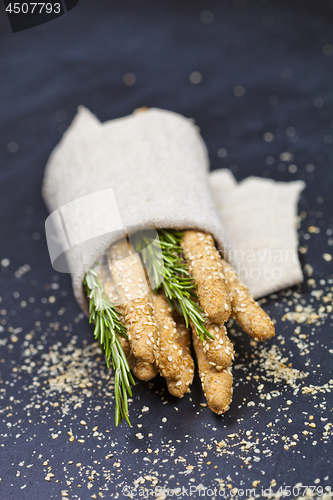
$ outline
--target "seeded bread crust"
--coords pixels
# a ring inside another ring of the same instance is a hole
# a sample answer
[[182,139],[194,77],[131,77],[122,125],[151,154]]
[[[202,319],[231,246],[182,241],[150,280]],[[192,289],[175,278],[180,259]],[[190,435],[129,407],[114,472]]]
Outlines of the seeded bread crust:
[[232,307],[232,317],[236,320],[243,330],[251,336],[255,341],[267,341],[275,335],[275,330],[274,325],[271,319],[255,300],[248,290],[238,278],[234,270],[227,262],[222,259],[222,263],[225,280],[231,301]]
[[[210,365],[214,367],[219,371],[231,366],[234,359],[234,349],[233,344],[228,337],[226,327],[223,325],[218,325],[213,323],[209,321],[205,321],[205,326],[215,339],[213,340],[207,338],[207,340],[203,341],[203,349],[207,356],[209,361]],[[194,328],[192,325],[192,329]]]
[[[129,364],[129,366],[134,375],[140,380],[149,381],[157,375],[158,371],[155,363],[148,363],[134,357],[131,348],[130,342],[122,336],[119,336],[119,340]],[[119,297],[113,280],[110,274],[103,267],[98,269],[97,268],[98,275],[107,296],[111,303],[115,304],[115,308],[120,316],[120,321],[127,327],[123,315],[123,308],[119,301]]]
[[109,248],[109,259],[110,271],[115,284],[122,308],[128,336],[131,346],[133,356],[138,359],[147,363],[154,363],[157,337],[157,326],[150,294],[139,255],[134,253],[132,249],[128,246],[127,242],[124,238]]
[[207,355],[204,351],[202,343],[194,331],[192,337],[198,365],[203,391],[207,400],[208,407],[214,412],[220,415],[224,413],[229,409],[232,399],[233,389],[232,385],[233,379],[231,367],[226,368],[221,371],[217,371],[216,368],[210,365]]
[[179,321],[177,325],[172,315],[171,309],[164,295],[152,295],[155,315],[158,327],[157,353],[157,365],[162,375],[166,378],[169,392],[177,397],[181,397],[188,391],[194,375],[194,363],[190,354],[189,345],[189,332],[184,330],[183,326]]
[[190,386],[192,383],[194,375],[194,362],[192,357],[190,348],[191,344],[191,333],[190,328],[187,328],[184,321],[182,316],[179,314],[173,314],[174,317],[178,334],[178,342],[183,352],[183,362],[182,371],[179,380],[171,379],[167,381],[168,389],[171,394],[177,397],[183,397],[185,393],[190,392]]
[[231,312],[230,300],[222,272],[222,268],[221,257],[215,246],[214,238],[211,235],[200,232],[188,230],[184,232],[181,244],[186,261],[189,269],[197,286],[197,293],[201,307],[208,319],[215,323],[222,324],[228,320]]

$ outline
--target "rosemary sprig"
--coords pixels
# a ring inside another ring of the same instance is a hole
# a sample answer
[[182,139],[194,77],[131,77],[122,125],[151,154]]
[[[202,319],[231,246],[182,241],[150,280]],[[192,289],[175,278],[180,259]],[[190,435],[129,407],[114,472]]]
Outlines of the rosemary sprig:
[[196,286],[182,257],[182,249],[180,243],[183,233],[173,230],[159,229],[158,234],[159,238],[153,240],[143,232],[139,233],[134,236],[133,240],[136,251],[140,254],[151,282],[155,284],[155,291],[162,287],[171,307],[176,309],[183,315],[187,327],[190,319],[194,325],[197,333],[202,341],[208,337],[214,340],[214,338],[204,325],[203,309],[198,305],[195,290]]
[[116,427],[125,418],[129,425],[131,425],[128,415],[128,395],[132,396],[130,383],[134,385],[135,383],[132,375],[125,355],[118,337],[120,334],[127,339],[126,329],[124,325],[120,322],[118,313],[105,294],[103,287],[95,271],[91,268],[86,274],[84,280],[84,284],[87,296],[89,300],[89,309],[90,315],[89,322],[95,322],[94,337],[99,343],[102,350],[105,354],[106,363],[108,368],[110,368],[110,359],[114,370],[115,416],[115,421]]

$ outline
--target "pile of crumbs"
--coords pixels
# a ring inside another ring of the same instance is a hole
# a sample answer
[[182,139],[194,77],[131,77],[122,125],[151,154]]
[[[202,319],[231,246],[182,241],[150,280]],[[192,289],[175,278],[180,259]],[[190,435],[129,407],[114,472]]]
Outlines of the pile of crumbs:
[[[307,285],[313,289],[311,292],[310,304],[306,304],[301,294],[296,292],[293,293],[293,300],[287,304],[295,303],[295,310],[291,312],[287,306],[286,311],[282,318],[282,321],[287,321],[306,324],[313,324],[316,326],[321,326],[327,318],[332,319],[333,305],[333,292],[332,279],[327,280],[321,279],[319,285],[320,283],[321,288],[316,288],[318,285],[316,281],[313,277],[313,268],[309,264],[305,264],[304,271],[309,278],[307,281]],[[290,290],[281,293],[286,297],[290,294]]]
[[82,348],[76,347],[77,338],[74,336],[70,343],[66,346],[61,348],[56,344],[46,353],[41,356],[44,362],[38,373],[41,379],[46,378],[44,381],[45,386],[45,395],[52,397],[59,395],[60,406],[64,415],[69,413],[71,404],[74,409],[82,407],[84,399],[92,396],[92,387],[101,385],[103,380],[107,381],[104,391],[105,395],[109,398],[113,398],[114,379],[111,375],[111,371],[107,370],[103,361],[103,356],[97,341]]
[[284,382],[297,391],[299,388],[297,381],[308,376],[309,372],[302,372],[292,367],[287,357],[284,358],[278,346],[272,345],[270,348],[262,347],[258,350],[259,362],[260,367],[266,371],[267,377],[272,379],[275,383],[280,384]]
[[283,321],[287,320],[291,321],[295,321],[298,323],[305,323],[309,324],[316,323],[320,320],[327,318],[327,313],[325,307],[321,306],[317,311],[310,305],[304,307],[301,305],[297,305],[295,311],[290,311],[285,314],[282,319]]

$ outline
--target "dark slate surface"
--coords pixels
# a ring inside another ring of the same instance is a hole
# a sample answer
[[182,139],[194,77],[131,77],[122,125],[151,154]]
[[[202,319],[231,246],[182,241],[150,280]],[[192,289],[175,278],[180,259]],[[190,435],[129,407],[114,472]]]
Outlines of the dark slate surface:
[[[46,395],[49,375],[43,378],[38,370],[45,362],[41,355],[57,344],[59,352],[76,335],[78,347],[92,343],[92,330],[76,305],[68,275],[57,275],[50,265],[43,228],[47,212],[40,195],[43,171],[47,158],[74,116],[78,105],[83,103],[102,120],[123,116],[144,105],[170,109],[195,119],[208,146],[212,168],[230,167],[238,180],[254,175],[285,181],[303,179],[308,183],[299,205],[303,214],[299,243],[309,250],[300,256],[303,265],[310,264],[303,288],[268,298],[264,306],[277,321],[278,336],[267,345],[276,344],[297,370],[310,372],[301,385],[322,385],[332,378],[332,319],[329,315],[317,325],[300,325],[309,352],[304,353],[293,340],[295,325],[282,319],[287,306],[293,311],[296,304],[312,305],[314,309],[331,304],[310,294],[321,288],[327,296],[332,286],[332,261],[324,260],[323,253],[332,254],[332,196],[333,58],[332,1],[253,1],[197,2],[108,1],[90,2],[83,0],[70,13],[42,26],[12,35],[4,10],[0,5],[1,56],[0,111],[1,134],[0,209],[1,232],[0,247],[0,319],[2,343],[1,350],[0,486],[2,499],[61,498],[65,489],[69,498],[85,499],[126,495],[123,486],[133,487],[136,478],[146,476],[140,487],[152,487],[152,478],[157,472],[160,488],[185,487],[177,498],[198,497],[197,485],[213,488],[219,485],[218,478],[240,489],[239,498],[248,497],[253,482],[258,480],[257,495],[275,479],[274,492],[281,486],[308,485],[331,486],[332,447],[323,427],[332,420],[332,398],[330,392],[313,395],[294,395],[292,389],[262,379],[265,374],[251,359],[254,348],[238,329],[234,338],[238,355],[236,363],[245,366],[235,370],[235,395],[230,411],[220,419],[198,404],[205,401],[197,378],[190,397],[177,401],[166,394],[163,380],[136,384],[130,410],[133,427],[114,427],[113,400],[107,393],[103,361],[91,356],[92,397],[85,396],[80,409],[70,402],[68,415],[62,415],[62,395]],[[257,386],[263,382],[265,395],[277,388],[281,393],[269,401],[259,398]],[[243,438],[257,443],[248,452],[240,449]],[[227,453],[217,454],[215,441],[225,440]],[[125,85],[122,77],[129,72],[135,75],[135,84]],[[189,78],[193,72],[200,72],[202,81],[194,85]],[[92,469],[97,471],[91,489],[86,486]],[[288,150],[293,158],[287,163],[278,157]],[[240,98],[233,91],[239,85],[246,90]],[[270,143],[262,138],[267,131],[275,136]],[[308,233],[308,226],[319,227],[320,233]],[[309,415],[313,415],[316,428],[308,427]],[[284,445],[295,439],[297,444],[285,450]],[[92,436],[92,429],[96,424],[101,435]],[[54,477],[44,480],[50,466]],[[70,427],[76,440],[68,441]],[[25,351],[30,345],[41,349]],[[61,429],[57,440],[51,437]],[[73,394],[81,397],[80,387]],[[143,489],[132,492],[139,497]],[[84,418],[87,428],[79,424]],[[232,495],[227,487],[225,497]]]

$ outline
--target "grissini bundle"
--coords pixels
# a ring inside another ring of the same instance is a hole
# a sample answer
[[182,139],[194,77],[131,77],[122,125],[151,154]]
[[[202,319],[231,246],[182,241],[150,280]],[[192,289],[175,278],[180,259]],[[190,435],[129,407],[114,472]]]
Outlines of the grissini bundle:
[[[209,190],[207,179],[209,167],[207,151],[197,128],[192,121],[169,111],[151,109],[101,124],[87,109],[80,107],[78,114],[49,159],[43,185],[43,196],[51,213],[46,225],[50,255],[55,270],[71,273],[75,297],[85,313],[95,325],[94,333],[104,351],[108,365],[112,364],[115,371],[116,424],[128,416],[127,395],[131,395],[132,371],[138,378],[149,380],[158,372],[165,375],[170,392],[180,397],[189,389],[193,374],[193,362],[189,349],[189,327],[192,326],[193,340],[204,389],[210,408],[219,413],[226,411],[231,401],[231,365],[233,357],[233,346],[227,335],[225,323],[231,313],[255,339],[267,338],[275,332],[244,287],[238,285],[233,275],[227,278],[224,263],[220,256],[228,247],[228,242]],[[111,277],[119,302],[110,301],[93,265],[108,252]],[[162,253],[154,252],[154,243],[141,245],[134,239],[128,247],[125,237],[131,238],[146,228],[155,230]],[[159,349],[166,338],[159,332],[164,325],[169,325],[175,352],[170,362]],[[162,268],[163,277],[153,291],[148,287],[152,272],[158,274]],[[221,401],[213,401],[211,388],[216,386],[223,394]],[[166,297],[161,299],[150,295],[157,291]],[[153,257],[149,264],[147,247],[151,249]],[[181,362],[175,351],[182,351]],[[171,311],[163,307],[166,299]],[[265,324],[265,333],[259,330]]]
[[[209,408],[217,414],[223,414],[229,409],[232,398],[232,373],[231,368],[234,355],[233,345],[227,335],[225,323],[231,314],[237,320],[240,307],[242,313],[240,325],[257,340],[266,340],[275,334],[272,322],[241,283],[232,269],[221,257],[211,236],[198,231],[186,231],[179,233],[169,230],[160,230],[159,234],[165,268],[160,265],[161,256],[154,252],[154,245],[150,246],[150,252],[142,251],[142,238],[133,238],[134,246],[124,239],[110,247],[108,254],[109,258],[109,266],[116,293],[120,300],[123,321],[128,333],[129,353],[128,358],[130,366],[138,379],[147,380],[156,375],[157,369],[166,380],[169,392],[174,396],[181,397],[188,391],[194,375],[194,365],[190,350],[189,324],[192,330],[193,345],[197,359],[200,378]],[[150,270],[163,269],[164,275],[157,294],[152,292],[145,281],[148,276],[144,271],[143,265]],[[187,298],[191,289],[194,308],[182,307],[182,301]],[[247,307],[239,302],[240,298],[247,301]],[[141,250],[141,260],[135,250]]]

